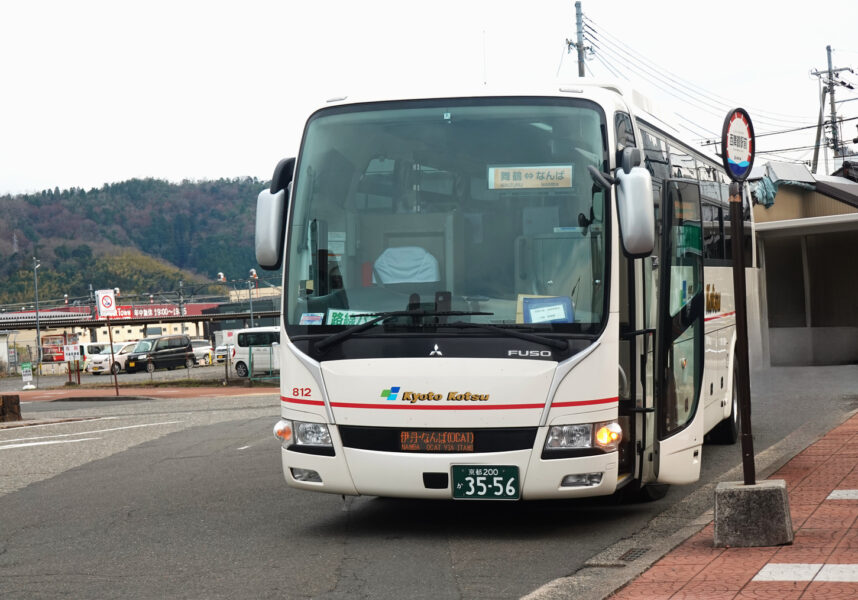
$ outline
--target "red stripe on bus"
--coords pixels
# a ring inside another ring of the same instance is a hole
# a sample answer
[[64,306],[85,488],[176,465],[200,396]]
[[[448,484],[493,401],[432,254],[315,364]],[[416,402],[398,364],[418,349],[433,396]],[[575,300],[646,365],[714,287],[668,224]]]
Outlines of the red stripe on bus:
[[[445,410],[493,410],[516,409],[543,409],[545,405],[540,403],[528,404],[484,405],[471,405],[453,406],[449,405],[401,404],[374,404],[332,402],[331,406],[335,408],[380,409]],[[611,398],[553,403],[552,407],[564,407],[593,405],[614,403],[618,401],[618,397]],[[324,406],[324,402],[319,401],[284,397],[280,397],[283,402],[317,406]]]
[[706,322],[721,318],[727,317],[730,316],[735,315],[735,311],[725,313],[706,318],[703,320],[706,321]]
[[618,397],[613,397],[609,398],[590,400],[580,401],[558,402],[552,403],[552,407],[582,406],[587,405],[609,404],[618,402]]

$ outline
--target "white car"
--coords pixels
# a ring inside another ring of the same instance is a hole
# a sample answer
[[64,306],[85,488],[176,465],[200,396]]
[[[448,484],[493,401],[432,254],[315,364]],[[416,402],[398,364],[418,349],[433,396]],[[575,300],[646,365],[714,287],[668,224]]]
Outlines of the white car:
[[251,375],[251,368],[254,373],[268,373],[279,372],[279,356],[280,326],[275,326],[242,329],[236,332],[236,343],[231,353],[231,358],[233,362],[235,371],[238,376],[243,378]]
[[197,364],[212,365],[214,360],[214,349],[208,340],[200,339],[192,339],[191,342]]
[[94,375],[107,372],[118,373],[124,369],[127,357],[138,343],[137,342],[127,342],[115,343],[113,346],[113,362],[111,371],[111,360],[110,347],[105,348],[101,353],[90,356],[88,366],[90,372]]

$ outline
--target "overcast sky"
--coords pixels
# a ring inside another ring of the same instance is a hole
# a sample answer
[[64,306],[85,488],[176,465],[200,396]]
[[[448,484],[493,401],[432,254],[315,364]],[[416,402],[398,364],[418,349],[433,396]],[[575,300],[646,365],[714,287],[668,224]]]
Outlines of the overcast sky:
[[[173,181],[253,176],[267,180],[279,158],[294,155],[307,110],[328,98],[379,85],[392,88],[400,84],[499,84],[516,80],[569,81],[577,78],[576,55],[565,53],[565,38],[575,38],[575,0],[435,0],[431,1],[329,0],[268,2],[164,1],[21,0],[0,3],[0,194],[73,187],[90,188],[135,177],[156,177]],[[728,106],[744,106],[754,119],[757,134],[815,124],[819,108],[819,83],[810,71],[827,69],[826,44],[834,48],[834,67],[858,67],[858,3],[854,0],[711,2],[582,0],[594,53],[587,61],[588,75],[628,78],[660,102],[683,124],[690,139],[717,138]],[[814,144],[813,129],[787,135],[759,137],[759,149],[778,150]],[[858,115],[858,102],[838,103],[838,114],[848,118]],[[854,120],[843,125],[847,141],[858,135]],[[857,93],[838,86],[836,99],[858,98]],[[782,157],[810,159],[812,151],[785,153]],[[843,72],[843,80],[858,85],[858,76]]]

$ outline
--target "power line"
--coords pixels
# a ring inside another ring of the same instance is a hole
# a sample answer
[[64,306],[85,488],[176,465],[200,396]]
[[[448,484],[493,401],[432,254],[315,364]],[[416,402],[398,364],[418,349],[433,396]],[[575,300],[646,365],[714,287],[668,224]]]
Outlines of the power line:
[[[710,101],[715,103],[722,113],[736,106],[735,102],[712,93],[699,86],[686,81],[668,70],[657,65],[659,72],[665,73],[662,77],[687,90]],[[756,109],[751,109],[760,117],[756,118],[761,122],[780,123],[807,123],[807,119],[800,117]],[[620,40],[613,36],[594,21],[585,15],[585,26],[596,35],[601,31],[606,41],[610,41],[620,47],[628,49],[624,53],[630,56],[634,56],[635,51],[627,46]],[[597,31],[590,23],[600,28]]]

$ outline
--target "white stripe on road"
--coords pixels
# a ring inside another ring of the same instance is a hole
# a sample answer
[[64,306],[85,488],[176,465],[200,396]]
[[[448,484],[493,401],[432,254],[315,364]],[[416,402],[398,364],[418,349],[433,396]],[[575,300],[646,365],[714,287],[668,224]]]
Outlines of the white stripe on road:
[[822,568],[819,573],[813,581],[844,582],[858,582],[858,565],[854,564],[825,564]]
[[4,444],[12,442],[17,442],[76,436],[94,434],[116,431],[138,428],[155,426],[182,423],[181,420],[163,422],[142,424],[88,431],[74,433],[60,434],[12,439],[0,441]]
[[858,499],[858,490],[850,489],[846,490],[835,490],[830,493],[826,499],[829,500],[854,500]]
[[250,448],[250,445],[245,445],[247,446],[243,446],[236,449],[238,450],[244,450]]
[[804,581],[849,582],[853,583],[858,582],[858,564],[847,564],[795,563],[787,564],[769,563],[762,568],[753,579],[753,581]]
[[753,581],[812,581],[823,566],[821,563],[805,564],[783,563],[771,563],[766,565],[754,576]]
[[0,445],[0,450],[28,447],[35,446],[57,444],[70,443],[97,440],[102,438],[86,438],[70,440],[53,440],[37,442],[33,442],[4,445]]

